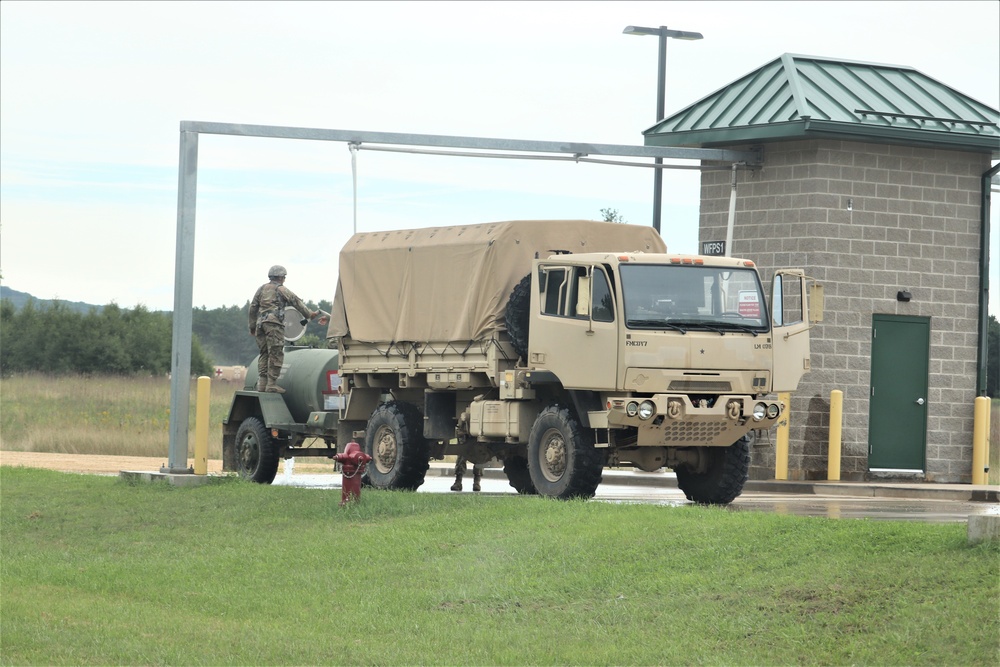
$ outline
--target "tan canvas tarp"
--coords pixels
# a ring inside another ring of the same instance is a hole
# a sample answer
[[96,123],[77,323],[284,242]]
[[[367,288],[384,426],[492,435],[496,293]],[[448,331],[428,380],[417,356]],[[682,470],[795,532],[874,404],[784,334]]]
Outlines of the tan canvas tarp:
[[339,277],[328,336],[347,336],[365,342],[460,341],[480,340],[503,328],[504,308],[513,287],[530,271],[534,257],[547,257],[559,250],[574,252],[667,252],[662,238],[650,227],[589,221],[548,221],[517,221],[384,232],[354,234],[340,253]]

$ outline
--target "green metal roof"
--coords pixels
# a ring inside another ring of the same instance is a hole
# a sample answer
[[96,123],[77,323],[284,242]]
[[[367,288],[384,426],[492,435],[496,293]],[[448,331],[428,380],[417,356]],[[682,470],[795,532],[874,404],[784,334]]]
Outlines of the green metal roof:
[[706,147],[791,139],[830,138],[940,147],[989,153],[1000,159],[1000,112],[961,93],[909,67],[856,62],[819,57],[786,54],[643,131],[646,146],[683,146]]

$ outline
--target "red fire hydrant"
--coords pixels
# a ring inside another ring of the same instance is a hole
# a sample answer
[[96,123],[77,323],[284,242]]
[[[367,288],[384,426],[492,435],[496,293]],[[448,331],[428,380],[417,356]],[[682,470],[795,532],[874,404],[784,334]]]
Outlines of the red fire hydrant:
[[340,505],[343,506],[352,500],[360,498],[362,477],[366,464],[372,460],[371,456],[363,452],[358,444],[352,441],[347,444],[343,452],[335,455],[333,459],[341,464],[342,476],[342,499]]

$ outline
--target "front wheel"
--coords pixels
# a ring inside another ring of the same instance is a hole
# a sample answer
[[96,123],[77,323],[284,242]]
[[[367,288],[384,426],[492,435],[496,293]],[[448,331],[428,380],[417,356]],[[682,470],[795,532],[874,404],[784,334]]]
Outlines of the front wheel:
[[538,415],[529,434],[528,451],[528,466],[531,480],[538,493],[545,496],[566,499],[578,497],[590,498],[594,496],[602,478],[605,457],[603,453],[595,448],[590,432],[582,428],[570,410],[557,404],[546,408]]
[[705,472],[694,472],[682,465],[675,470],[678,486],[685,494],[688,499],[698,504],[724,505],[730,503],[741,494],[748,477],[750,461],[750,438],[745,436],[729,447],[716,447],[706,448],[707,466]]
[[257,417],[249,417],[240,424],[235,438],[236,470],[241,477],[260,484],[270,484],[275,478],[279,462],[278,448],[264,424]]
[[512,455],[504,459],[504,466],[503,470],[509,482],[509,484],[518,494],[525,495],[537,495],[538,493],[531,480],[528,462],[524,457]]
[[362,482],[379,489],[415,490],[421,486],[429,466],[429,446],[423,435],[423,419],[418,409],[411,404],[399,401],[393,401],[379,405],[371,415],[366,428],[364,451],[373,458],[367,466]]

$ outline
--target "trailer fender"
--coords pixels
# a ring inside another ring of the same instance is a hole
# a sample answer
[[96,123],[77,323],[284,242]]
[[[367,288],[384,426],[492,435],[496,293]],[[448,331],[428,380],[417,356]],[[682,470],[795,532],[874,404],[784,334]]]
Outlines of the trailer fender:
[[245,419],[252,416],[260,417],[266,427],[287,426],[295,423],[281,395],[276,393],[262,393],[247,391],[237,391],[234,396],[229,415],[222,423],[234,432]]

